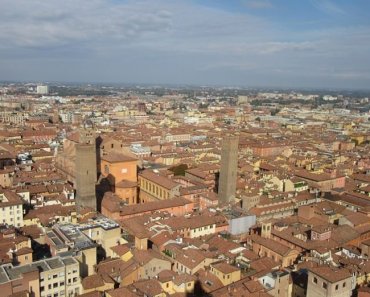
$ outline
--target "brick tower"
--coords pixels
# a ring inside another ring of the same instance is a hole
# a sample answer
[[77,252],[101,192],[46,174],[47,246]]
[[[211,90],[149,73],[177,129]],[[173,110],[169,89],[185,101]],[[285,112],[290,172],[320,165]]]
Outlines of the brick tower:
[[239,136],[230,136],[230,135],[223,138],[222,142],[221,159],[221,164],[219,181],[218,192],[219,202],[224,204],[227,203],[232,202],[235,197],[236,191],[237,172],[238,156],[238,152]]
[[75,169],[76,189],[76,201],[78,207],[88,207],[96,210],[97,205],[96,192],[96,188],[95,190],[97,175],[96,154],[95,135],[91,131],[85,130],[80,130],[79,141],[76,145],[76,160],[75,158],[76,165]]

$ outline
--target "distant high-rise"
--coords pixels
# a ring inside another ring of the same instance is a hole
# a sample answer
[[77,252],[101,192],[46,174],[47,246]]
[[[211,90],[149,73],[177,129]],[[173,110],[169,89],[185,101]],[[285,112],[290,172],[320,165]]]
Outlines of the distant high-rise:
[[49,93],[49,87],[46,85],[38,85],[36,90],[37,94],[45,95]]
[[221,164],[219,182],[218,191],[219,203],[227,203],[231,202],[235,198],[236,190],[237,172],[238,156],[238,152],[239,136],[225,136],[222,141],[221,160]]

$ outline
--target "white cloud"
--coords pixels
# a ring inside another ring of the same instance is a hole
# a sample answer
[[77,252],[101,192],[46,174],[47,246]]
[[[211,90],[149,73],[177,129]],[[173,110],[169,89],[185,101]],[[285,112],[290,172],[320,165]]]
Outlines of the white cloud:
[[327,14],[338,15],[345,15],[346,13],[340,6],[336,4],[332,1],[328,0],[312,0],[314,6],[321,11]]
[[4,46],[29,46],[42,47],[63,45],[77,42],[111,40],[121,40],[126,42],[146,34],[169,31],[171,24],[171,13],[163,9],[155,9],[154,1],[147,5],[140,1],[132,1],[120,4],[102,0],[63,0],[63,2],[56,0],[41,1],[35,0],[1,0],[0,19],[0,43]]
[[244,0],[243,3],[248,7],[254,9],[267,9],[272,8],[274,7],[270,0]]
[[[298,79],[301,75],[310,76],[313,82],[321,73],[334,78],[329,69],[336,69],[335,73],[343,73],[342,78],[337,75],[338,79],[354,77],[353,73],[365,73],[370,67],[370,60],[367,54],[370,50],[370,27],[342,27],[336,26],[330,29],[311,29],[301,30],[284,26],[271,20],[246,13],[224,10],[199,4],[185,0],[119,0],[0,0],[0,63],[0,79],[8,79],[6,69],[14,68],[14,73],[23,67],[41,73],[38,68],[31,68],[42,63],[47,79],[58,68],[58,80],[71,75],[86,75],[93,80],[105,79],[117,81],[117,77],[123,80],[147,81],[161,79],[164,83],[167,79],[190,82],[204,79],[221,81],[228,76],[229,81],[242,77],[259,73],[260,78],[267,77],[272,73],[278,73],[282,80],[285,74],[287,80]],[[270,1],[248,1],[268,8]],[[320,8],[339,13],[340,11],[327,4]],[[320,76],[320,83],[325,80]],[[15,69],[12,65],[18,65]]]
[[310,42],[304,41],[306,42],[269,42],[263,45],[263,48],[261,48],[261,53],[266,54],[272,54],[281,52],[300,51],[311,51],[316,49],[316,46],[314,42]]

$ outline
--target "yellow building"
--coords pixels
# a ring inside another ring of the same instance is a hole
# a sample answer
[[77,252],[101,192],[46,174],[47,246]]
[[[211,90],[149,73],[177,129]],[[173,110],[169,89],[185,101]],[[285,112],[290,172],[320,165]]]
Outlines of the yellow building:
[[19,249],[13,254],[15,254],[16,260],[20,265],[31,264],[33,260],[33,255],[32,257],[33,251],[31,247],[24,247]]
[[358,145],[360,145],[366,141],[367,139],[366,135],[358,134],[353,134],[350,136],[352,141],[353,141]]
[[215,276],[219,278],[219,279],[225,287],[226,286],[230,284],[240,280],[241,278],[241,273],[240,269],[225,262],[219,262],[221,263],[217,263],[211,264],[211,270],[210,270]]
[[139,174],[139,184],[140,190],[139,199],[142,204],[149,201],[153,201],[171,199],[180,196],[180,185],[172,180],[164,176],[154,172],[150,170],[145,170]]
[[111,248],[115,246],[119,243],[121,244],[127,242],[121,238],[121,229],[119,225],[113,221],[103,216],[100,216],[94,219],[96,220],[91,221],[86,224],[80,224],[79,229],[92,240],[103,248],[106,253],[106,256],[109,257],[113,256],[113,252]]
[[161,285],[163,290],[170,295],[178,293],[190,294],[194,292],[194,288],[196,279],[196,276],[191,275],[183,273],[178,275],[176,272],[169,270],[165,270],[158,274],[157,279]]
[[195,276],[187,274],[181,274],[176,276],[175,276],[171,282],[172,282],[172,287],[174,292],[177,293],[184,293],[186,294],[195,292],[194,291],[194,289],[196,278]]
[[133,256],[133,255],[130,248],[127,244],[121,244],[111,247],[112,254],[112,258],[116,258],[117,257],[126,262],[132,258]]
[[0,170],[0,186],[4,188],[6,188],[12,186],[13,182],[14,171],[13,169],[9,169],[3,168],[5,169]]

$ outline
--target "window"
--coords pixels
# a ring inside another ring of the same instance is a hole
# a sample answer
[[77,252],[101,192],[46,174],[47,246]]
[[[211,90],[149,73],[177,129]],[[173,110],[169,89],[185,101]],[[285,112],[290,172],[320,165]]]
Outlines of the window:
[[346,283],[344,282],[343,284],[343,288],[345,288],[346,287]]
[[335,290],[338,290],[339,289],[339,285],[338,284],[335,286]]
[[314,276],[313,281],[316,285],[317,283],[318,282],[316,277],[315,278]]
[[327,289],[327,283],[325,282],[323,282],[322,287],[325,289]]

